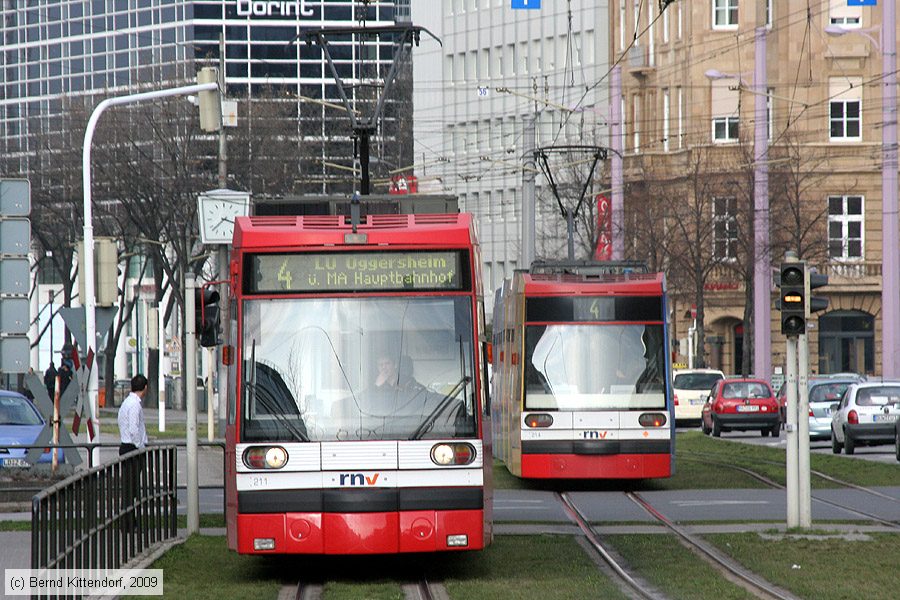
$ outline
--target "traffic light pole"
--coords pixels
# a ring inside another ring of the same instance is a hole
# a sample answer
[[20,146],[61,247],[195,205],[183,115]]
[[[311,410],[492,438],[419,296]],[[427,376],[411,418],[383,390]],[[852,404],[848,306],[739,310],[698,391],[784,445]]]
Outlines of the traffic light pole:
[[799,526],[803,528],[811,527],[810,451],[809,430],[809,389],[808,385],[809,359],[808,334],[801,334],[798,340],[798,394],[797,415],[798,426],[797,430],[798,442],[798,500]]
[[197,423],[196,384],[196,369],[195,306],[195,277],[193,273],[187,272],[184,278],[184,295],[185,315],[184,322],[185,332],[184,355],[184,371],[187,418],[186,422],[187,478],[187,526],[188,534],[199,533],[199,488]]
[[799,517],[798,452],[799,453],[797,424],[798,420],[798,389],[797,372],[798,336],[790,334],[787,338],[786,351],[786,379],[787,391],[786,414],[786,437],[787,441],[786,458],[787,523],[788,528],[797,528],[800,522]]

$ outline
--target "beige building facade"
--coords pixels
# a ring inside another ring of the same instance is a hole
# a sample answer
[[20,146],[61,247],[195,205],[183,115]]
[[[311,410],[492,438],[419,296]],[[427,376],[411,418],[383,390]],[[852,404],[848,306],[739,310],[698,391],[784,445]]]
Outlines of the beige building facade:
[[[661,11],[658,1],[610,0],[610,58],[621,66],[625,195],[626,239],[640,255],[647,236],[629,232],[629,225],[640,221],[645,206],[665,198],[656,227],[664,229],[672,304],[672,339],[685,339],[692,322],[691,305],[702,305],[706,364],[729,373],[754,372],[742,366],[745,349],[745,306],[752,270],[753,149],[756,96],[765,97],[768,146],[771,264],[776,272],[786,249],[793,249],[831,280],[818,294],[829,298],[828,310],[813,315],[809,337],[811,371],[818,373],[853,372],[881,374],[882,212],[882,49],[880,45],[881,7],[849,7],[847,0],[814,0],[808,3],[767,0],[674,0]],[[699,245],[706,271],[702,279],[702,299],[698,299],[696,280],[674,266],[673,254],[697,250]],[[772,365],[777,374],[784,363],[785,340],[780,331],[780,314],[773,305],[779,290],[772,288]],[[765,26],[766,76],[764,88],[755,82],[756,29]],[[672,207],[693,205],[703,207],[691,223],[694,229],[706,229],[703,235],[686,236],[691,229]],[[676,362],[687,362],[684,342],[676,351]]]

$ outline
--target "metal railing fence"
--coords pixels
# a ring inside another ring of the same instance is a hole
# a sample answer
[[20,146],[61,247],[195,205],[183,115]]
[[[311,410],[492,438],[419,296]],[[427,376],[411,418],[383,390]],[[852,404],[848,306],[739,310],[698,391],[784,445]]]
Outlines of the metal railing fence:
[[175,445],[156,445],[131,452],[113,461],[76,474],[38,493],[32,500],[32,521],[31,568],[36,569],[118,569],[136,556],[156,544],[177,536],[177,454]]

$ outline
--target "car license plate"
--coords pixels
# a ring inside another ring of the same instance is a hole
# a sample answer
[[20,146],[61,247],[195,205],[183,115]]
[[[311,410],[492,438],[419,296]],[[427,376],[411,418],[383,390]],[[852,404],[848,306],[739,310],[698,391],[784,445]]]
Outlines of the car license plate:
[[759,412],[759,406],[757,405],[737,405],[737,412]]
[[874,416],[874,422],[893,422],[897,420],[898,416],[891,414],[879,414]]
[[702,399],[691,399],[690,401],[690,405],[702,405],[704,402],[704,400]]
[[0,464],[5,467],[20,467],[24,468],[31,467],[27,460],[19,458],[6,458],[1,460],[0,459]]

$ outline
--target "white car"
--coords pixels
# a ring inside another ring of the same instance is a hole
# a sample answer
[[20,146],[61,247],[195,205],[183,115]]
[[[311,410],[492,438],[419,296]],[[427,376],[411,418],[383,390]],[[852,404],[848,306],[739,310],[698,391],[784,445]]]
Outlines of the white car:
[[684,369],[673,371],[673,388],[676,424],[680,421],[700,421],[703,406],[712,388],[716,382],[725,378],[724,372],[713,369]]
[[842,447],[848,456],[854,453],[856,446],[864,444],[870,445],[889,444],[893,443],[895,438],[895,425],[900,417],[900,381],[885,381],[881,382],[862,382],[851,385],[844,394],[839,404],[832,405],[832,419],[831,423],[832,441],[832,449],[835,454],[840,454]]

